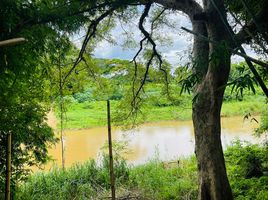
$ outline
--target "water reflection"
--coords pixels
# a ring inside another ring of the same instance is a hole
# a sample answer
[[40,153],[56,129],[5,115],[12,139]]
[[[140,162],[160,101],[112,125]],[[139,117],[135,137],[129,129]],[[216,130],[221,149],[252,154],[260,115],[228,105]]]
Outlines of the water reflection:
[[[194,154],[194,139],[192,121],[172,121],[170,122],[166,122],[152,123],[143,125],[136,130],[122,131],[118,129],[113,131],[113,138],[119,141],[129,141],[128,149],[132,152],[126,156],[127,162],[136,164],[143,163],[157,155],[162,160],[170,160],[188,156]],[[69,130],[65,131],[65,155],[66,167],[76,162],[82,162],[91,158],[96,158],[101,151],[101,148],[107,139],[107,130],[104,126],[100,128],[98,128],[79,130]],[[234,117],[230,118],[222,118],[222,143],[224,148],[231,143],[231,141],[237,138],[253,142],[259,142],[256,138],[252,136],[252,129],[258,125],[256,122],[244,121],[242,117]],[[55,163],[60,165],[61,161],[61,153],[60,144],[58,144],[49,150],[49,154],[55,159]],[[50,163],[45,167],[48,169],[54,164]]]

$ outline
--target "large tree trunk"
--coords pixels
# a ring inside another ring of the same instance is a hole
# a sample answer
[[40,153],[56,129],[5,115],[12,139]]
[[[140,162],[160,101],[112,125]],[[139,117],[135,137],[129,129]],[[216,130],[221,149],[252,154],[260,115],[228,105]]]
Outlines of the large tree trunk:
[[199,199],[206,200],[232,200],[232,194],[230,186],[227,177],[221,142],[221,138],[220,113],[223,97],[223,89],[219,89],[220,85],[215,83],[219,82],[218,81],[213,72],[208,72],[205,79],[199,87],[198,90],[197,96],[193,104],[193,120],[195,132],[195,150],[197,158],[198,165],[199,179]]
[[[206,71],[201,80],[195,89],[195,97],[193,103],[193,118],[195,137],[195,151],[197,158],[199,178],[199,200],[233,200],[232,193],[227,176],[221,141],[221,128],[220,115],[225,87],[228,79],[230,68],[230,53],[223,48],[224,46],[213,44],[209,44],[209,47],[205,51],[210,54],[207,57],[207,63],[200,63]],[[205,12],[209,15],[209,19],[206,22],[206,28],[208,37],[216,41],[229,41],[229,36],[221,20],[219,15],[213,6],[209,2],[211,1],[204,1]],[[204,48],[200,48],[201,41],[198,42],[196,37],[194,47],[194,56],[196,60],[199,60],[198,54],[204,56]],[[219,8],[222,9],[222,5],[220,0],[217,1]]]
[[[229,76],[230,66],[230,53],[224,47],[226,43],[230,43],[230,36],[222,20],[226,20],[226,15],[223,0],[203,0],[203,8],[194,0],[154,0],[154,2],[161,4],[167,8],[179,10],[187,14],[192,22],[194,32],[200,34],[220,43],[221,45],[210,44],[197,36],[194,37],[193,52],[193,69],[196,76],[198,84],[195,88],[195,94],[193,102],[193,118],[195,137],[195,150],[198,164],[199,182],[199,200],[233,200],[232,193],[227,176],[221,141],[221,131],[220,114],[225,87]],[[212,2],[216,3],[213,6]],[[220,11],[221,15],[217,12]]]

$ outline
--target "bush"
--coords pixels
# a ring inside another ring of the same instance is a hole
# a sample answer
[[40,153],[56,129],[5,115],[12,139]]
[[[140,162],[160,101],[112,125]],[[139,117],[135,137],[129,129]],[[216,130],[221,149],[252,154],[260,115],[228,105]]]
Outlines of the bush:
[[[118,197],[127,199],[129,195],[135,196],[139,199],[144,200],[152,199],[159,200],[167,200],[176,199],[180,200],[189,199],[197,199],[198,191],[196,160],[194,157],[188,159],[180,160],[179,165],[176,163],[164,163],[157,159],[150,161],[143,165],[132,167],[127,166],[126,163],[116,151],[122,147],[115,142],[114,166],[116,179],[116,193]],[[48,173],[39,173],[34,175],[25,183],[20,187],[16,194],[16,199],[20,200],[55,199],[56,196],[58,200],[81,199],[102,199],[107,198],[110,194],[109,156],[104,154],[102,161],[99,165],[93,160],[83,164],[75,165],[68,169],[64,170],[56,168]],[[263,173],[266,169],[268,159],[267,146],[263,146],[236,141],[225,152],[227,171],[235,200],[268,200],[268,177]],[[258,169],[262,173],[251,173],[257,171],[251,169]]]
[[92,93],[90,90],[86,90],[88,91],[84,91],[83,93],[76,93],[73,95],[74,99],[79,103],[82,103],[86,101],[90,101],[93,100]]
[[233,190],[234,198],[240,200],[249,200],[254,199],[263,200],[268,199],[267,193],[268,189],[268,176],[264,176],[264,171],[267,170],[268,156],[268,150],[267,146],[263,146],[256,144],[251,144],[247,142],[235,141],[232,146],[228,147],[225,153],[226,164],[231,186]]

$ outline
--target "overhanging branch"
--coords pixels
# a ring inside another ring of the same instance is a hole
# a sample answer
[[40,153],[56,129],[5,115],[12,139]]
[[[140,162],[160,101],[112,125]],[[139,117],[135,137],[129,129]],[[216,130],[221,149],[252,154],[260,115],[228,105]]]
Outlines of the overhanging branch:
[[[234,49],[234,50],[230,47],[229,46],[228,50],[232,51],[233,54],[237,55],[246,59],[248,59],[256,64],[257,64],[263,67],[268,69],[268,64],[259,60],[256,59],[243,53],[237,51],[237,49]],[[219,42],[212,40],[207,37],[195,32],[184,27],[181,27],[181,29],[196,36],[197,37],[204,40],[205,41],[218,45],[220,45]]]
[[[242,52],[237,52],[237,48],[235,51],[231,48],[229,47],[228,49],[233,53],[242,57],[245,58],[246,62],[251,70],[266,96],[268,97],[268,90],[266,86],[262,80],[258,73],[252,64],[251,61],[264,67],[268,68],[268,65],[265,63],[261,61],[255,59],[249,56],[247,56],[243,48],[241,47],[238,49]],[[194,32],[184,27],[181,27],[181,29],[189,33],[193,34],[197,37],[199,37],[199,38],[214,44],[217,45],[221,45],[216,41],[214,41],[200,34]]]
[[[257,30],[260,32],[266,42],[267,44],[268,42],[268,36],[266,32],[264,31],[262,26],[260,26],[255,15],[250,9],[248,5],[245,1],[246,0],[240,0],[242,3],[244,7],[251,17],[252,18],[252,22],[256,25]],[[267,13],[267,10],[266,11]]]
[[264,1],[264,5],[263,5],[261,10],[255,15],[254,16],[254,20],[252,20],[247,24],[243,27],[242,28],[235,36],[235,38],[238,44],[242,44],[246,41],[253,38],[248,34],[248,32],[249,32],[254,35],[256,34],[258,30],[256,26],[256,22],[258,24],[267,24],[268,18],[268,12],[267,14],[268,6],[268,2],[266,1]]
[[93,21],[91,23],[88,28],[88,30],[85,38],[82,45],[81,49],[77,58],[74,63],[72,68],[70,69],[66,75],[63,80],[63,84],[64,84],[66,80],[71,74],[76,67],[83,59],[83,55],[86,49],[87,45],[91,38],[92,39],[95,35],[97,30],[97,26],[98,26],[100,22],[108,16],[111,15],[116,8],[112,8],[105,12]]
[[[156,44],[147,30],[145,30],[144,25],[143,26],[145,20],[149,13],[151,7],[151,3],[147,3],[141,16],[139,22],[139,28],[142,33],[144,37],[140,42],[140,47],[138,51],[135,55],[132,61],[134,62],[135,68],[135,72],[133,82],[133,93],[132,108],[134,111],[137,110],[138,105],[141,100],[139,96],[140,93],[146,81],[149,71],[149,69],[152,63],[154,58],[156,57],[159,63],[159,69],[162,71],[167,72],[162,68],[162,64],[163,62],[161,56],[158,52],[156,48]],[[137,64],[136,59],[143,49],[143,44],[146,40],[147,41],[152,45],[152,52],[146,64],[146,69],[144,74],[140,85],[136,92],[135,90],[135,85],[137,73]],[[167,77],[167,75],[166,74],[166,79],[168,85]],[[163,12],[160,13],[163,14]]]

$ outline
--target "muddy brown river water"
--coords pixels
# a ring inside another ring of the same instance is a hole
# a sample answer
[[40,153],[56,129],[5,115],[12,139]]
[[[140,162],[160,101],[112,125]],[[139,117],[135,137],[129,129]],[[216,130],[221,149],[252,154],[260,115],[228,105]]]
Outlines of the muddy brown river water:
[[[127,141],[128,145],[129,153],[125,155],[128,163],[135,164],[141,164],[157,156],[159,158],[164,161],[176,159],[189,156],[194,153],[194,139],[192,121],[169,121],[167,122],[161,122],[144,124],[135,130],[126,131],[122,131],[119,129],[112,129],[112,138],[118,141]],[[65,137],[64,141],[65,151],[65,162],[67,167],[77,162],[83,162],[92,158],[96,159],[101,152],[101,149],[107,140],[107,128],[105,127],[79,130],[65,130],[64,133]],[[246,140],[255,143],[259,140],[252,135],[253,129],[259,125],[256,122],[248,120],[243,120],[243,117],[233,117],[229,118],[222,118],[222,139],[223,149],[235,139]],[[59,142],[58,144],[50,149],[49,153],[55,160],[45,166],[46,171],[54,165],[61,165],[61,146]]]

